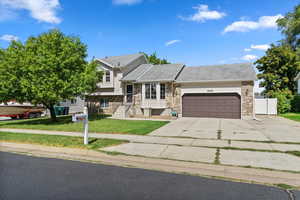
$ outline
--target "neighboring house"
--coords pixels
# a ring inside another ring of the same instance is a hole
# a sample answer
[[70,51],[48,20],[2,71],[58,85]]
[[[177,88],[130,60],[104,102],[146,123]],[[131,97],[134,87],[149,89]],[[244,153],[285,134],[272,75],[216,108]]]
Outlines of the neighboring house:
[[78,113],[83,112],[83,108],[84,108],[85,101],[84,99],[80,97],[76,97],[75,99],[62,101],[59,104],[59,106],[62,106],[69,107],[69,114]]
[[300,72],[299,72],[295,79],[297,82],[297,92],[300,96]]
[[96,111],[111,114],[115,117],[140,117],[163,116],[169,116],[176,114],[185,117],[212,117],[245,119],[254,117],[254,92],[253,88],[256,77],[255,71],[250,63],[234,64],[210,66],[188,67],[182,64],[177,64],[155,65],[149,64],[143,54],[137,54],[133,55],[109,57],[102,59],[97,59],[99,62],[99,69],[104,71],[103,82],[98,84],[98,90],[94,93],[86,97],[89,106],[96,108]]

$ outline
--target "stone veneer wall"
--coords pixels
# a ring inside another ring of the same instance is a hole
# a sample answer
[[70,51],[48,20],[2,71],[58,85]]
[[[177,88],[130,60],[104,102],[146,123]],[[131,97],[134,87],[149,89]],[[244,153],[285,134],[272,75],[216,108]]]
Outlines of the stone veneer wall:
[[173,106],[173,110],[177,112],[178,116],[181,116],[182,115],[182,111],[181,100],[182,102],[181,93],[181,88],[179,84],[174,84],[173,93],[174,98],[173,103],[174,101]]
[[130,110],[129,111],[129,115],[134,116],[144,115],[143,114],[143,112],[141,108],[142,98],[142,84],[134,84],[134,86],[133,93],[134,91],[133,98],[133,104]]
[[[135,116],[139,116],[144,114],[142,107],[141,109],[142,99],[142,84],[134,84],[134,91],[133,100],[133,104],[130,110],[129,111],[129,115]],[[167,105],[165,109],[157,109],[161,111],[153,113],[160,113],[161,116],[170,116],[173,109],[173,98],[172,83],[166,83],[166,96],[165,101],[166,99],[166,105]]]
[[[113,114],[120,105],[122,105],[123,101],[123,96],[90,96],[86,97],[87,104],[89,108],[89,112],[94,113],[112,114]],[[100,99],[108,99],[109,105],[107,108],[101,108],[100,105]]]
[[253,94],[254,82],[252,81],[243,81],[242,84],[241,88],[241,92],[242,96],[241,95],[242,113],[242,118],[252,118],[254,113],[253,114],[254,108],[254,98]]

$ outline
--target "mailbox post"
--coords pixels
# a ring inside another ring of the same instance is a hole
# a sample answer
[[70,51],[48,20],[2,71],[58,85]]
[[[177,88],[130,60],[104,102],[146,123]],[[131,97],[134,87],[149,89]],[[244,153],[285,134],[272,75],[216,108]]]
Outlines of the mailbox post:
[[84,121],[84,144],[87,145],[88,143],[88,111],[87,107],[84,107],[84,115],[86,115],[86,119]]
[[84,144],[87,145],[88,143],[88,111],[87,107],[84,107],[84,113],[82,114],[73,114],[72,117],[72,121],[75,122],[83,122],[84,128]]

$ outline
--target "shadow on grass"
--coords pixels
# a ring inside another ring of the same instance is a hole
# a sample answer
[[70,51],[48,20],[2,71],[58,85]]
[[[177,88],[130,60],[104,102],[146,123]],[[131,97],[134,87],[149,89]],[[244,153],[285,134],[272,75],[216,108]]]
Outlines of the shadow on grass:
[[[70,115],[66,116],[58,116],[56,121],[55,122],[50,119],[52,118],[42,118],[34,119],[16,120],[12,120],[4,121],[0,122],[0,128],[1,126],[10,125],[60,125],[72,123],[72,116]],[[92,121],[104,119],[108,117],[110,117],[110,115],[106,115],[98,114],[99,115],[94,114],[89,116],[89,121]]]

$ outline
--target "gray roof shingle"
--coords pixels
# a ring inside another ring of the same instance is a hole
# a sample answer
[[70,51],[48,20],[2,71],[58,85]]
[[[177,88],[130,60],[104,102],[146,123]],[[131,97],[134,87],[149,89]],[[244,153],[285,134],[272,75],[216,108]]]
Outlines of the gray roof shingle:
[[141,76],[139,78],[137,81],[138,82],[142,82],[161,81],[174,81],[179,73],[182,69],[185,66],[182,64],[166,64],[162,65],[154,65],[147,71]]
[[135,69],[129,73],[124,77],[123,76],[122,81],[135,81],[148,70],[154,65],[151,64],[143,64],[139,66]]
[[184,66],[183,64],[165,64],[161,65],[143,64],[135,69],[122,79],[124,81],[148,82],[163,81],[175,81],[176,78]]
[[118,56],[114,56],[106,57],[99,60],[106,62],[114,67],[124,67],[126,66],[135,60],[141,57],[142,56],[144,56],[144,54],[140,53],[136,54],[134,54]]
[[251,63],[238,63],[240,64],[235,64],[215,65],[209,66],[189,67],[185,67],[180,74],[176,80],[176,82],[194,82],[217,81],[237,81],[256,80],[256,74],[253,67]]
[[295,80],[297,80],[295,81],[300,80],[300,72],[299,72],[296,77]]

